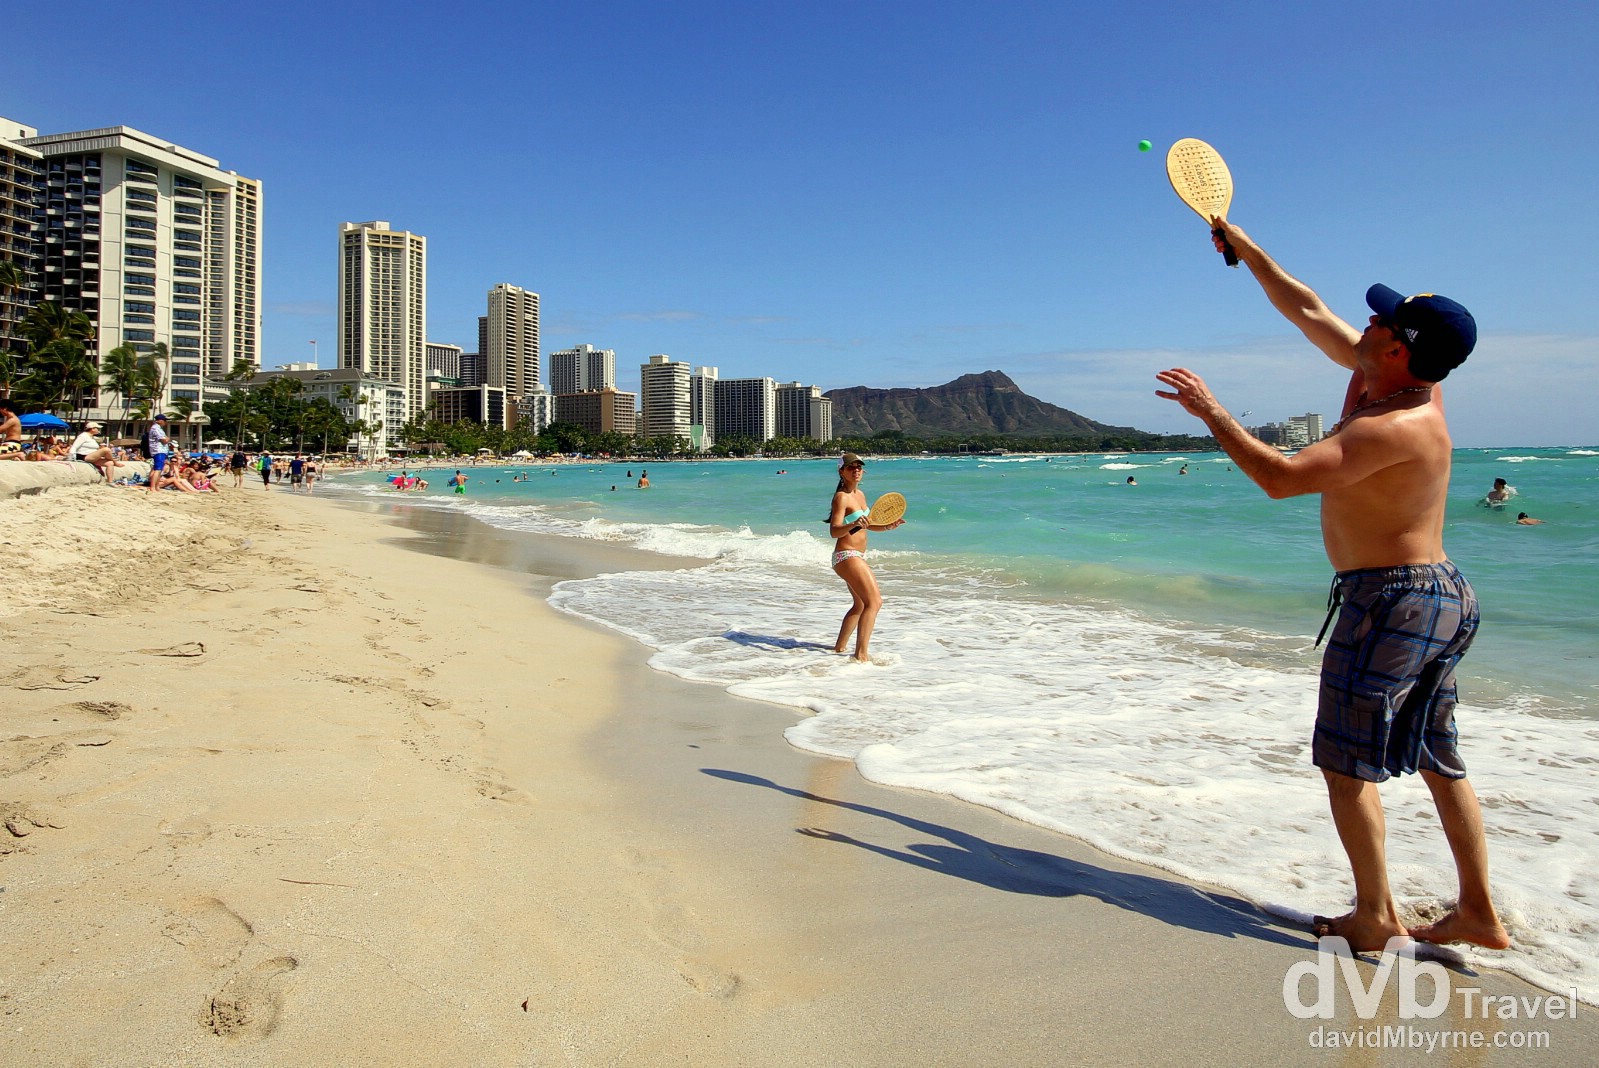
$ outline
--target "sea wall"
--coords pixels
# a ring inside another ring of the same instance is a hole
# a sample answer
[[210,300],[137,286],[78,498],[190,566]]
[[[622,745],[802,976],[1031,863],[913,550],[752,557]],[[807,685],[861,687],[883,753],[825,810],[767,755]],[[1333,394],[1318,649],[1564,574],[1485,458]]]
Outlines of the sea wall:
[[[91,485],[103,481],[97,469],[85,463],[74,461],[0,461],[0,499],[14,498],[55,488],[82,485]],[[141,461],[119,461],[114,475],[119,478],[135,475],[147,478],[149,471],[149,462]]]

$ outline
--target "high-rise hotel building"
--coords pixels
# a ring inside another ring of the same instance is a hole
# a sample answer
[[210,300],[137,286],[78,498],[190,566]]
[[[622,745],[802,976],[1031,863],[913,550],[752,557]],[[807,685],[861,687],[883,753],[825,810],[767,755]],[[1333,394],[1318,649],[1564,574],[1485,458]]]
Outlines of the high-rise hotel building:
[[[96,335],[86,348],[97,363],[109,351],[125,344],[146,355],[163,343],[168,352],[159,407],[184,398],[203,410],[202,378],[226,374],[241,359],[256,369],[261,362],[261,251],[262,191],[260,182],[220,168],[219,161],[124,125],[41,136],[32,128],[0,119],[0,137],[29,151],[8,153],[10,181],[0,193],[0,217],[14,232],[6,258],[19,259],[16,228],[23,211],[16,202],[19,156],[33,158],[35,195],[27,304],[50,302],[89,317]],[[91,417],[106,421],[115,398],[103,389],[90,399]]]
[[[26,287],[31,284],[35,272],[36,240],[42,215],[43,179],[42,154],[19,143],[20,139],[35,136],[37,130],[0,117],[0,260],[16,266]],[[0,352],[22,353],[26,345],[19,335],[20,326],[33,302],[28,288],[14,289],[0,287]]]
[[616,386],[615,350],[600,350],[590,344],[582,344],[571,349],[552,353],[550,359],[550,392],[557,395],[612,389]]
[[[406,397],[406,420],[415,420],[426,411],[426,237],[405,231],[394,231],[386,220],[340,224],[339,240],[338,365],[402,384]],[[385,426],[385,439],[397,445],[399,427]]]
[[780,437],[826,441],[832,439],[832,401],[822,395],[820,387],[814,385],[806,386],[796,381],[792,383],[781,383],[776,386],[776,434]]
[[499,283],[488,291],[488,313],[483,324],[480,351],[484,357],[487,385],[504,388],[509,407],[516,399],[538,390],[540,385],[539,320],[539,294],[507,283]]
[[765,442],[776,436],[776,383],[769,377],[736,379],[720,379],[715,382],[714,389],[716,436],[724,442],[734,436],[742,436],[757,442]]
[[640,398],[642,410],[639,433],[646,438],[663,437],[679,437],[690,440],[691,414],[691,367],[689,363],[673,361],[668,355],[653,355],[640,369]]
[[720,369],[703,365],[690,376],[690,413],[691,439],[697,451],[708,451],[715,444],[717,429],[715,388]]

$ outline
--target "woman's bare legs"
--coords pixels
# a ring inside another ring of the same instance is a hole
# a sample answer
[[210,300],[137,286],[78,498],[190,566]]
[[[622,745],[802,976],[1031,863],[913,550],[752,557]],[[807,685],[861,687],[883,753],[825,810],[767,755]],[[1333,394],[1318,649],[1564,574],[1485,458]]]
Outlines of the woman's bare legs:
[[851,557],[835,566],[835,570],[848,586],[852,597],[852,605],[842,622],[834,652],[842,654],[852,632],[856,637],[854,659],[864,662],[869,660],[869,642],[882,601],[875,577],[863,558]]

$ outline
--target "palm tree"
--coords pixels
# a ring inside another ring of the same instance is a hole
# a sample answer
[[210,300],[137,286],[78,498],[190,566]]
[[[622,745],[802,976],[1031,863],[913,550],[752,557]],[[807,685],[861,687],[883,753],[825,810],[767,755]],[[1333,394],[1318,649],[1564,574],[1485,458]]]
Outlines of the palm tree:
[[140,383],[139,355],[131,344],[124,343],[108,351],[101,359],[101,373],[109,390],[121,400],[124,412],[123,421],[127,422],[133,400]]
[[18,382],[18,401],[50,410],[70,410],[78,407],[78,399],[83,391],[94,388],[96,375],[92,361],[80,343],[64,339],[52,342],[31,354],[29,375]]
[[157,342],[152,348],[152,352],[140,355],[137,360],[138,372],[138,382],[136,389],[139,397],[141,418],[151,418],[158,413],[165,386],[165,359],[168,355],[166,344]]
[[11,294],[23,292],[27,287],[26,274],[17,262],[7,259],[0,259],[0,397],[9,397],[11,384],[17,373],[17,365],[11,344],[12,334],[11,319],[4,299]]
[[223,379],[230,384],[230,396],[238,396],[240,401],[237,427],[235,433],[235,446],[242,449],[244,429],[249,407],[250,389],[238,389],[239,383],[254,377],[256,370],[253,364],[247,359],[237,358]]
[[[186,397],[173,398],[170,406],[178,416],[181,429],[179,435],[180,444],[188,435],[189,423],[196,406],[194,401]],[[191,443],[192,448],[195,443]]]
[[75,408],[78,394],[83,389],[84,365],[89,367],[89,389],[97,385],[92,363],[85,355],[87,346],[95,336],[92,320],[83,312],[72,312],[53,302],[46,302],[31,309],[23,324],[22,335],[29,343],[27,362],[28,378],[43,376],[39,381],[27,383],[26,399],[50,408],[62,407],[65,397],[73,396]]

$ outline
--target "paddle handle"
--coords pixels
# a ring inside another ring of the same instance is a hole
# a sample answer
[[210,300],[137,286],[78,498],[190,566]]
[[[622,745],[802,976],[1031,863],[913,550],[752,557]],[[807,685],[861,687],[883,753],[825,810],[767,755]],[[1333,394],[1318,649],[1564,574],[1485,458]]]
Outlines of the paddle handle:
[[1237,268],[1239,261],[1236,252],[1229,242],[1225,240],[1223,230],[1219,227],[1215,227],[1212,231],[1213,237],[1221,241],[1222,246],[1221,251],[1227,266]]

